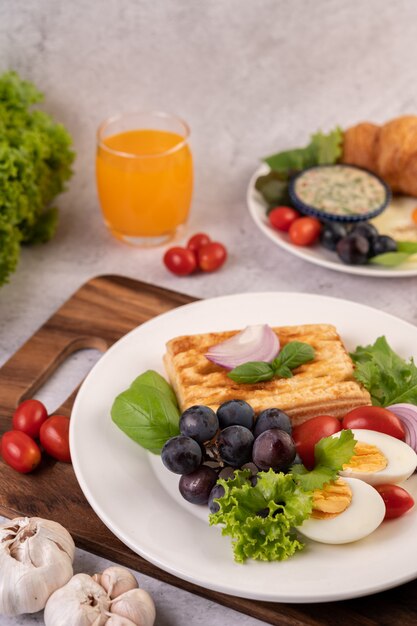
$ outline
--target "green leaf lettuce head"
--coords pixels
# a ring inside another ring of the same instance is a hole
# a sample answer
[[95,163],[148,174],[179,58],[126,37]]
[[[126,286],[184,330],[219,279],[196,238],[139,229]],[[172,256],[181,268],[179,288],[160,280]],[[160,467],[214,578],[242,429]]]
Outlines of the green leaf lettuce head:
[[354,376],[370,393],[373,405],[386,407],[398,403],[406,403],[417,404],[417,368],[412,357],[407,362],[393,351],[383,335],[376,340],[374,344],[363,347],[359,346],[350,355],[355,365]]
[[312,495],[307,493],[296,483],[291,474],[276,473],[272,470],[258,473],[258,481],[254,487],[249,481],[250,470],[236,470],[234,478],[227,480],[219,479],[218,483],[224,487],[226,494],[217,500],[220,507],[219,511],[209,516],[210,524],[223,524],[222,534],[231,536],[235,560],[242,563],[248,558],[267,561],[278,560],[285,560],[303,547],[294,529],[310,516],[312,509]]
[[43,97],[33,84],[23,80],[14,72],[6,72],[0,78],[0,285],[7,281],[17,266],[21,244],[30,244],[48,241],[53,236],[57,221],[57,209],[50,206],[53,199],[65,189],[65,184],[72,174],[71,166],[75,156],[71,148],[71,138],[63,126],[54,122],[51,116],[42,111],[33,109],[32,106],[42,101]]
[[179,422],[180,414],[174,392],[164,378],[154,371],[148,370],[132,382],[131,386],[116,397],[111,410],[111,416],[113,421],[126,435],[146,449],[158,455],[166,441],[179,433]]

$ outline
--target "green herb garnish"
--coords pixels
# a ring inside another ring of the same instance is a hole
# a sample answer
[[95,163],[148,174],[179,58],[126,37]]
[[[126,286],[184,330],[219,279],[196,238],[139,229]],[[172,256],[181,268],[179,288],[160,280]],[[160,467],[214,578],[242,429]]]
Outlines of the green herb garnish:
[[259,361],[250,362],[240,365],[228,372],[228,377],[239,384],[243,383],[247,383],[251,384],[270,380],[275,377],[288,378],[293,376],[292,370],[314,359],[315,353],[313,348],[308,344],[302,342],[294,341],[286,344],[275,359],[270,363]]
[[111,416],[114,423],[127,435],[143,447],[156,454],[160,453],[163,446],[168,439],[179,434],[179,422],[180,414],[174,392],[164,378],[150,369],[134,380],[130,387],[115,398],[111,411]]
[[14,72],[6,72],[0,78],[0,277],[0,285],[7,281],[11,272],[15,271],[19,258],[21,245],[45,242],[51,238],[56,229],[58,213],[56,208],[49,206],[55,197],[64,190],[66,182],[72,174],[71,165],[75,156],[71,148],[71,138],[63,126],[54,122],[51,116],[41,110],[33,110],[33,105],[43,101],[43,95],[29,82],[23,80]]
[[384,336],[377,338],[374,344],[363,347],[359,346],[350,356],[355,364],[354,376],[370,393],[373,405],[382,406],[388,406],[398,403],[406,403],[417,404],[417,368],[412,357],[407,362],[393,351]]
[[351,430],[343,430],[339,437],[327,437],[320,440],[315,446],[314,452],[315,456],[315,464],[314,469],[310,471],[306,469],[304,465],[298,464],[292,466],[291,471],[297,481],[304,490],[309,491],[322,488],[324,484],[331,482],[338,478],[338,472],[342,470],[344,464],[348,463],[354,454],[354,449],[356,442]]

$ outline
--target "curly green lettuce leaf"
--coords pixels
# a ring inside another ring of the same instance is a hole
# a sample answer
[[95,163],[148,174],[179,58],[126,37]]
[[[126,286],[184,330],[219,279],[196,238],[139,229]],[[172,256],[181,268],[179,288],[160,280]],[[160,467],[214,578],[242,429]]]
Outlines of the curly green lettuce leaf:
[[417,404],[417,368],[412,357],[407,362],[393,351],[384,336],[380,336],[374,344],[363,347],[359,345],[350,356],[355,364],[354,376],[370,393],[373,405],[386,407],[397,403],[406,403]]
[[50,207],[52,200],[65,189],[66,182],[72,175],[72,164],[75,155],[71,148],[71,137],[62,125],[55,123],[51,116],[41,110],[33,110],[32,106],[43,100],[43,96],[31,82],[22,80],[16,72],[5,72],[0,78],[0,236],[0,285],[7,281],[11,272],[15,270],[19,258],[20,244],[30,244],[44,242],[50,239],[54,234],[57,222],[57,210]]
[[257,484],[253,487],[249,481],[250,474],[249,470],[237,470],[233,479],[227,480],[221,479],[217,482],[225,488],[225,495],[217,500],[220,508],[218,512],[210,515],[210,525],[219,524],[223,525],[222,534],[231,536],[235,561],[242,563],[248,558],[265,561],[284,560],[293,555],[304,547],[294,529],[310,516],[312,509],[312,496],[299,487],[290,474],[276,473],[272,470],[259,473]]
[[314,469],[310,471],[301,464],[292,465],[291,471],[295,479],[303,490],[308,491],[312,491],[315,489],[321,489],[325,484],[337,479],[339,470],[342,470],[344,464],[348,463],[354,454],[354,449],[356,441],[351,430],[342,430],[339,437],[327,437],[320,440],[315,446],[314,452],[315,458],[315,465]]

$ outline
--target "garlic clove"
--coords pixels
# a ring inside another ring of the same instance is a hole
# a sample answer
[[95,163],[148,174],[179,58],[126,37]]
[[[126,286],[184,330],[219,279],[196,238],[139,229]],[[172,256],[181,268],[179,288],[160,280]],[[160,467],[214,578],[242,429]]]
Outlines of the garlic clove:
[[129,619],[125,617],[114,614],[107,620],[106,625],[107,626],[137,626],[137,624]]
[[138,626],[153,626],[156,616],[155,605],[150,595],[144,589],[132,589],[117,597],[112,601],[110,611],[115,614],[125,617],[129,619]]
[[92,575],[92,579],[95,580],[93,581],[102,586],[104,585],[101,585],[101,574],[99,573],[94,573],[96,574]]
[[107,616],[110,605],[110,601],[104,589],[87,574],[77,574],[64,586],[53,593],[49,599],[45,607],[44,618],[45,626],[104,626],[108,618]]
[[58,523],[34,517],[35,518],[17,518],[0,526],[0,614],[13,615],[36,612],[42,609],[51,594],[69,580],[73,573],[72,565],[75,547],[72,538],[66,529]]
[[100,583],[107,592],[111,599],[113,599],[129,590],[138,588],[138,583],[135,577],[128,569],[117,566],[111,566],[103,571],[101,575],[101,579]]

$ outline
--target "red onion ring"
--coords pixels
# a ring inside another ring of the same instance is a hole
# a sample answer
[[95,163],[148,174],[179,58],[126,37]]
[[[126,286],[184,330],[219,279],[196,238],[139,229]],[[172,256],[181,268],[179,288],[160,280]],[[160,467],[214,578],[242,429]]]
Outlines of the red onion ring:
[[244,363],[255,361],[271,362],[277,355],[280,349],[280,345],[279,338],[269,325],[265,324],[253,325],[247,327],[229,339],[211,347],[205,355],[208,360],[226,369],[230,370]]
[[401,421],[404,427],[405,433],[405,442],[417,452],[417,406],[409,403],[400,403],[385,407],[396,415]]

